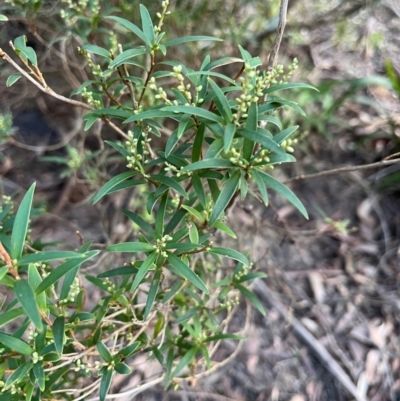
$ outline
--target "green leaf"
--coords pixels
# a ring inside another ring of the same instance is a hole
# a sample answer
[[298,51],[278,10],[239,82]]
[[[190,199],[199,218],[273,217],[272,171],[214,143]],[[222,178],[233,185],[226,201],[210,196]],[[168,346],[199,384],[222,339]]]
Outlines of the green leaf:
[[226,123],[230,123],[232,121],[233,115],[232,117],[232,112],[228,101],[225,95],[218,85],[210,78],[208,80],[216,96],[214,100],[215,103],[220,113],[224,119]]
[[129,366],[122,362],[118,363],[117,363],[114,368],[116,372],[123,375],[127,375],[132,373],[132,369]]
[[139,269],[133,266],[123,266],[110,270],[109,270],[98,275],[97,274],[97,278],[103,278],[120,276],[136,274],[138,270]]
[[111,19],[117,22],[133,33],[138,37],[150,48],[151,48],[151,43],[145,35],[142,30],[141,30],[135,25],[129,21],[125,19],[119,17],[113,16],[104,17],[107,19]]
[[100,199],[111,191],[115,186],[124,181],[138,174],[136,171],[128,171],[115,176],[110,180],[98,191],[96,195],[94,195],[90,201],[91,203],[96,204]]
[[156,237],[159,238],[163,235],[164,227],[165,212],[168,198],[168,192],[165,192],[161,199],[160,205],[158,210],[157,213],[156,219],[155,226]]
[[209,221],[209,226],[213,226],[214,224],[223,213],[231,200],[237,189],[241,175],[241,171],[236,171],[225,183],[224,187],[223,187],[213,208]]
[[34,292],[29,284],[26,280],[21,279],[16,281],[14,285],[14,291],[16,296],[30,319],[37,329],[38,331],[42,331],[43,329],[42,319],[40,315],[37,303]]
[[282,155],[286,154],[285,153],[275,141],[262,134],[255,131],[250,130],[246,129],[239,129],[238,128],[237,133],[243,137],[249,140],[260,144],[265,148],[278,154]]
[[156,181],[166,185],[174,190],[181,195],[186,199],[190,198],[186,192],[174,178],[159,174],[156,175],[150,175],[150,178]]
[[14,371],[8,378],[4,386],[4,390],[6,390],[15,383],[17,383],[26,376],[28,372],[29,372],[33,365],[32,361],[30,361],[23,364],[16,369]]
[[212,227],[214,227],[224,232],[228,235],[236,239],[237,237],[235,233],[227,226],[223,223],[217,220],[213,225]]
[[206,208],[207,204],[207,202],[203,184],[201,181],[200,177],[198,175],[194,174],[191,179],[192,180],[192,184],[196,194],[200,202],[200,204],[204,207],[202,208]]
[[282,131],[273,137],[274,141],[279,144],[292,135],[299,127],[300,126],[296,125],[288,128]]
[[175,321],[176,324],[179,324],[185,322],[195,315],[199,313],[201,310],[201,308],[197,307],[189,309],[186,313],[185,313],[177,318]]
[[36,289],[36,293],[37,295],[46,290],[51,286],[57,282],[62,277],[85,262],[98,254],[99,253],[98,249],[93,251],[88,251],[87,253],[83,254],[81,259],[72,259],[65,262],[56,267],[48,276],[43,279],[43,280]]
[[[36,291],[36,289],[40,284],[42,281],[42,279],[35,265],[33,264],[29,264],[28,269],[28,281],[33,291]],[[46,312],[47,308],[46,301],[46,295],[47,294],[43,293],[36,296],[37,303],[40,311],[45,312]]]
[[9,269],[9,266],[4,266],[0,268],[0,282],[3,278],[7,273]]
[[103,141],[112,147],[120,153],[125,157],[131,156],[130,155],[130,153],[124,148],[118,144],[114,142],[105,140],[106,141]]
[[111,59],[110,55],[110,51],[99,46],[90,44],[87,44],[83,46],[83,50],[99,55],[108,59]]
[[207,110],[198,107],[190,106],[168,106],[161,109],[163,111],[182,113],[190,115],[194,115],[205,119],[209,121],[218,122],[216,123],[224,124],[224,120],[219,116]]
[[178,375],[181,370],[186,366],[189,365],[194,358],[197,352],[197,347],[194,347],[188,350],[179,362],[171,376],[171,378],[172,378]]
[[201,36],[187,36],[171,40],[164,43],[164,46],[167,47],[179,45],[185,43],[197,41],[222,41],[224,40],[215,37],[209,36],[205,36],[199,35]]
[[189,213],[190,214],[199,220],[199,222],[204,222],[205,218],[198,210],[192,207],[186,205],[182,205],[182,208],[188,211]]
[[108,349],[104,344],[104,343],[100,341],[96,345],[96,347],[98,351],[100,356],[105,362],[110,363],[113,359],[112,355]]
[[132,355],[138,348],[140,346],[140,342],[137,341],[133,343],[119,351],[118,352],[118,356],[122,356],[125,359]]
[[65,322],[65,318],[64,316],[60,316],[55,319],[52,329],[53,337],[53,338],[56,350],[59,355],[62,355],[63,351],[64,338]]
[[153,305],[157,295],[161,278],[161,274],[162,272],[160,268],[156,273],[153,280],[147,295],[146,303],[144,313],[144,319],[146,320],[149,316]]
[[253,169],[252,168],[251,173],[256,183],[261,195],[261,197],[265,205],[267,206],[269,202],[268,194],[265,186],[264,181],[261,175],[257,169]]
[[225,339],[240,340],[244,340],[245,338],[241,336],[233,334],[226,333],[223,333],[208,337],[204,340],[202,341],[205,343],[215,341],[219,341]]
[[160,109],[156,109],[152,110],[149,110],[132,116],[128,118],[124,121],[124,124],[142,120],[150,120],[156,118],[168,117],[173,118],[173,115],[171,115],[171,112],[162,110]]
[[158,253],[154,252],[150,254],[149,254],[145,260],[143,262],[139,268],[139,269],[132,284],[130,291],[133,292],[135,291],[142,281],[147,273],[150,269],[154,263],[158,255]]
[[139,47],[134,49],[130,49],[123,52],[116,57],[109,65],[109,69],[115,68],[125,63],[129,60],[133,58],[141,55],[146,54],[146,48],[142,46]]
[[14,351],[20,354],[27,355],[27,356],[31,355],[34,351],[28,344],[23,341],[8,334],[3,332],[0,332],[0,343]]
[[199,242],[199,235],[198,230],[196,224],[192,223],[189,228],[189,237],[192,244],[198,244]]
[[140,242],[129,242],[125,243],[115,244],[106,248],[107,251],[112,252],[128,252],[132,253],[143,252],[149,252],[154,251],[155,247],[153,244],[146,243]]
[[10,255],[12,260],[17,259],[17,260],[21,257],[25,242],[29,221],[30,214],[35,186],[37,184],[33,183],[25,195],[19,207],[16,215],[12,232],[11,241],[11,250]]
[[140,4],[140,11],[142,23],[142,27],[144,34],[150,43],[154,43],[154,29],[152,21],[149,13],[147,9],[144,5]]
[[206,294],[210,294],[207,288],[203,282],[197,274],[186,264],[179,258],[175,255],[169,253],[167,258],[170,264],[179,272],[181,276],[185,278],[190,282],[197,287]]
[[20,308],[13,309],[9,311],[5,312],[2,312],[0,315],[0,327],[1,327],[10,322],[25,314],[25,312],[24,308],[20,307]]
[[124,209],[120,211],[125,215],[141,228],[143,231],[151,236],[155,236],[155,232],[152,226],[148,223],[141,217],[135,213]]
[[111,385],[114,371],[110,368],[109,370],[108,367],[104,374],[101,378],[100,388],[99,389],[99,395],[100,401],[105,401],[107,395]]
[[7,79],[6,84],[7,87],[10,87],[19,80],[22,76],[22,74],[18,73],[10,75]]
[[108,117],[112,117],[125,120],[124,119],[128,118],[131,114],[130,112],[120,109],[116,108],[105,108],[101,109],[97,109],[90,112],[84,115],[83,118],[85,120],[89,119],[90,117],[94,117],[99,118],[104,116]]
[[236,130],[236,125],[233,123],[228,123],[225,128],[223,140],[224,144],[224,152],[226,152],[227,153],[230,149]]
[[211,247],[206,251],[215,254],[221,255],[225,257],[230,258],[242,263],[247,266],[250,266],[250,262],[249,262],[248,258],[241,253],[233,249],[220,247]]
[[271,86],[271,87],[264,90],[263,93],[266,94],[286,89],[301,88],[311,89],[319,92],[319,90],[315,87],[311,85],[303,83],[286,83],[284,84],[280,84]]
[[242,294],[244,296],[256,307],[263,316],[267,315],[263,306],[257,297],[250,291],[246,288],[239,284],[235,284],[235,286]]
[[196,162],[195,162],[183,168],[182,171],[192,171],[204,169],[225,169],[230,168],[237,167],[228,160],[224,159],[206,159],[208,160],[204,160]]
[[19,260],[18,263],[20,266],[32,263],[44,262],[63,259],[70,259],[81,258],[85,256],[85,254],[81,254],[76,252],[70,251],[46,251],[42,252],[39,252],[22,256]]
[[0,21],[8,21],[8,20],[7,16],[6,16],[2,14],[0,14]]
[[45,387],[45,375],[43,367],[42,362],[38,362],[33,365],[33,372],[36,379],[36,381],[41,391],[44,391]]
[[261,174],[263,180],[267,187],[271,188],[277,192],[295,206],[300,212],[304,217],[308,219],[308,215],[307,211],[304,206],[295,194],[287,187],[281,183],[271,176],[260,170],[257,171]]
[[192,164],[200,160],[202,152],[202,149],[205,131],[205,123],[201,123],[198,129],[197,130],[193,145],[192,152]]

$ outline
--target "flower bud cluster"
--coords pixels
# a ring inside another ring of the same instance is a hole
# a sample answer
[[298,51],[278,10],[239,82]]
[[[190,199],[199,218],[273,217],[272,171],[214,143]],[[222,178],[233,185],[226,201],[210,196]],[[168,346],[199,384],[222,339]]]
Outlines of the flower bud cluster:
[[90,68],[94,76],[100,76],[102,73],[101,66],[99,65],[95,65],[92,59],[90,54],[83,49],[79,47],[77,49],[79,54],[83,56],[87,61],[88,65]]
[[294,145],[298,143],[298,139],[297,138],[293,139],[289,139],[291,138],[285,140],[280,143],[280,147],[287,152],[294,152],[294,149],[292,145]]
[[167,94],[163,88],[157,86],[156,81],[154,77],[151,77],[150,81],[149,79],[149,88],[157,93],[155,96],[155,98],[164,101],[165,104],[169,106],[173,105],[173,102],[172,102],[168,99]]
[[230,152],[230,156],[229,161],[230,159],[231,163],[237,165],[241,167],[244,167],[248,165],[248,161],[244,159],[241,155],[241,153],[240,149],[235,148],[231,148],[229,154]]
[[239,298],[237,295],[234,299],[226,301],[227,302],[222,303],[219,305],[220,309],[225,309],[229,311],[234,307],[234,306],[239,305]]
[[155,35],[157,35],[161,32],[161,28],[163,24],[165,16],[170,14],[172,12],[168,11],[167,10],[167,9],[169,5],[169,0],[163,0],[161,4],[163,8],[160,14],[160,12],[159,12],[156,14],[159,19],[158,25],[154,26],[154,31]]
[[87,100],[88,104],[96,108],[100,108],[101,107],[101,103],[100,100],[96,99],[94,99],[93,94],[93,92],[89,91],[85,88],[81,91],[80,95]]
[[75,300],[75,298],[79,293],[81,289],[80,287],[79,278],[76,277],[70,288],[67,298],[60,300],[60,304],[65,304],[69,302],[74,302]]
[[190,177],[193,173],[194,172],[188,171],[182,171],[184,167],[180,167],[179,169],[175,166],[167,162],[165,162],[165,163],[167,167],[164,168],[165,171],[170,171],[176,175],[178,177],[185,175]]
[[136,137],[135,139],[132,131],[128,131],[129,140],[125,142],[125,148],[130,154],[130,156],[127,156],[126,159],[128,163],[126,168],[131,168],[135,170],[141,171],[140,167],[142,162],[144,163],[148,162],[147,157],[150,153],[147,147],[152,139],[148,137],[149,131],[148,127],[142,130],[142,137],[140,143],[143,149],[143,155],[138,152],[138,143],[139,141]]
[[162,239],[157,239],[156,243],[154,246],[154,248],[156,253],[160,253],[162,256],[166,258],[168,256],[167,252],[164,251],[164,249],[168,242],[172,240],[172,237],[168,235],[166,235],[161,238]]
[[271,152],[269,150],[265,149],[261,149],[258,154],[256,158],[254,159],[255,163],[269,163],[270,161],[270,160],[269,156]]
[[116,285],[115,284],[111,282],[109,278],[105,278],[103,281],[103,285],[104,283],[107,287],[107,291],[114,293],[116,289]]
[[188,101],[188,103],[191,103],[192,99],[192,95],[190,91],[191,85],[192,84],[187,84],[185,87],[184,81],[184,77],[181,72],[182,72],[182,66],[180,65],[178,66],[174,66],[173,69],[173,76],[177,79],[179,83],[177,87],[178,91],[183,94]]
[[9,135],[11,133],[12,123],[12,115],[10,114],[0,114],[0,137]]
[[39,363],[38,362],[43,360],[43,356],[38,356],[40,355],[36,352],[33,352],[32,355],[32,360],[33,364]]
[[78,150],[70,146],[67,147],[67,148],[69,156],[70,157],[67,163],[70,169],[74,171],[78,170],[82,163],[81,157],[80,156]]
[[[12,384],[8,389],[7,387],[7,391],[10,391],[11,395],[18,394],[16,393],[23,394],[22,389],[18,386],[14,384]],[[0,381],[0,393],[4,393],[6,390],[5,383],[4,381]],[[4,399],[9,399],[6,394],[6,398]]]
[[38,334],[33,327],[29,327],[28,338],[28,340],[32,341],[36,338]]
[[282,75],[282,76],[279,82],[280,84],[285,83],[289,82],[288,81],[291,77],[293,73],[298,67],[298,62],[297,58],[294,58],[290,66],[287,67],[287,69],[286,74]]
[[97,361],[94,363],[94,367],[91,363],[84,364],[81,359],[77,359],[75,369],[74,367],[75,372],[84,371],[85,373],[89,373],[94,370],[98,371],[100,368],[100,363],[101,362]]

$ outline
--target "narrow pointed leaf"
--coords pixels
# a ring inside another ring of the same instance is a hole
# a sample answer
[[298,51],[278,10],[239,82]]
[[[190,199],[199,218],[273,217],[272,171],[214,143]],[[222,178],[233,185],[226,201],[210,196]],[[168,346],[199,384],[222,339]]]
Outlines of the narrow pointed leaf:
[[154,29],[152,21],[149,13],[147,9],[144,5],[140,4],[140,11],[142,23],[142,29],[144,33],[144,34],[150,43],[154,43]]
[[148,223],[141,217],[135,213],[124,209],[120,211],[125,215],[141,228],[143,231],[151,236],[154,236],[155,232],[152,226]]
[[210,294],[207,288],[203,282],[197,274],[186,264],[179,258],[173,254],[168,254],[167,258],[170,264],[174,266],[174,267],[181,275],[181,276],[185,278],[194,285],[207,294]]
[[[42,279],[37,269],[35,264],[29,264],[28,269],[28,280],[30,285],[34,292],[37,288],[41,283]],[[36,298],[38,306],[40,311],[45,312],[47,308],[46,301],[46,296],[45,292],[40,294],[36,295]]]
[[168,106],[161,109],[163,111],[182,113],[190,115],[194,115],[204,119],[222,124],[224,124],[224,120],[219,116],[207,110],[198,107],[190,106]]
[[133,33],[138,37],[149,47],[151,47],[151,43],[145,35],[142,30],[141,30],[135,25],[129,21],[125,19],[119,17],[113,16],[109,16],[105,18],[107,19],[111,19],[117,22]]
[[40,315],[34,292],[29,284],[26,280],[21,279],[16,281],[14,287],[14,291],[16,296],[30,319],[37,329],[38,331],[42,331],[43,329],[42,319]]
[[203,184],[201,181],[200,177],[198,175],[194,174],[192,177],[192,184],[196,194],[199,200],[201,205],[205,208],[207,204],[207,202]]
[[184,37],[178,38],[165,42],[163,46],[167,47],[179,45],[185,43],[197,41],[222,41],[222,39],[210,36],[188,36]]
[[133,253],[142,252],[150,252],[155,250],[154,245],[148,243],[140,242],[128,242],[126,243],[115,244],[106,248],[107,251],[112,252],[129,252]]
[[18,265],[24,265],[32,263],[44,262],[56,260],[67,259],[79,259],[85,257],[86,254],[82,254],[77,252],[69,251],[46,251],[42,252],[39,252],[22,256],[19,260]]
[[135,57],[137,57],[141,55],[146,54],[146,48],[142,46],[137,48],[127,50],[118,55],[109,65],[109,68],[112,69],[117,67],[125,63]]
[[218,219],[222,215],[229,203],[236,191],[238,186],[241,174],[240,171],[236,171],[226,182],[220,193],[216,202],[212,210],[209,222],[209,226],[212,226]]
[[99,391],[99,395],[100,401],[105,401],[110,388],[111,387],[112,379],[114,371],[111,369],[107,369],[101,379]]
[[100,252],[96,250],[94,251],[89,251],[83,255],[82,253],[82,258],[76,259],[72,259],[65,262],[58,266],[45,278],[43,280],[36,289],[36,294],[40,294],[42,292],[46,290],[52,285],[56,283],[62,277],[74,269],[78,267],[83,263],[90,259]]
[[28,344],[23,341],[8,334],[3,332],[0,332],[0,344],[1,344],[7,347],[16,352],[27,356],[31,355],[34,351]]
[[29,222],[30,214],[35,187],[35,183],[31,185],[31,186],[25,195],[19,207],[15,219],[11,239],[11,250],[10,255],[12,260],[17,259],[21,257],[24,246]]
[[295,194],[287,187],[271,176],[262,171],[258,171],[267,187],[269,187],[277,192],[295,206],[300,212],[304,217],[308,219],[308,215],[307,211],[304,206]]
[[273,137],[273,139],[276,143],[280,144],[283,141],[291,136],[299,127],[300,126],[296,125],[288,128],[282,131]]
[[97,193],[91,200],[91,203],[95,204],[96,203],[104,196],[110,192],[115,186],[124,181],[138,174],[136,171],[129,171],[120,174],[114,177],[105,184]]
[[24,308],[20,307],[20,308],[13,309],[9,311],[5,312],[2,312],[0,315],[0,327],[1,327],[12,321],[25,314],[25,312]]
[[53,337],[53,338],[56,350],[59,355],[62,355],[63,351],[64,337],[65,322],[65,318],[64,316],[60,316],[55,319],[52,329]]
[[32,361],[23,364],[16,369],[8,378],[4,386],[5,391],[6,390],[15,383],[18,383],[21,379],[25,377],[25,375],[29,372],[33,365]]
[[99,55],[108,59],[110,59],[110,51],[106,49],[96,45],[91,44],[87,44],[83,46],[83,49],[89,52]]
[[236,125],[233,123],[228,123],[225,128],[223,140],[224,142],[224,151],[227,153],[230,149],[232,142],[234,136],[236,131]]
[[241,253],[233,249],[220,247],[211,247],[206,251],[211,253],[220,255],[229,258],[236,260],[242,263],[247,266],[250,266],[250,262],[249,262],[248,258]]
[[186,353],[179,362],[171,376],[171,378],[172,378],[178,375],[181,370],[186,366],[189,365],[194,358],[197,352],[197,348],[195,346],[188,351]]
[[96,347],[101,357],[105,362],[109,363],[113,360],[112,355],[108,349],[104,344],[104,343],[100,341],[96,345]]
[[264,307],[256,296],[256,295],[246,288],[239,284],[235,284],[235,286],[242,294],[244,296],[256,307],[263,316],[267,315],[266,314]]
[[240,129],[236,131],[238,134],[247,139],[260,144],[265,148],[278,154],[284,155],[285,153],[275,141],[258,132],[246,129]]
[[33,372],[36,379],[36,381],[41,391],[44,391],[45,387],[45,375],[43,367],[42,362],[38,362],[33,365]]
[[230,123],[231,122],[233,117],[232,114],[231,107],[230,109],[229,103],[225,95],[218,85],[210,78],[209,77],[209,82],[216,96],[214,100],[220,113],[223,117],[226,123]]
[[316,91],[320,91],[317,88],[311,85],[303,83],[284,83],[286,84],[282,84],[274,85],[269,88],[264,90],[263,93],[266,94],[286,89],[301,88],[307,89],[311,89]]
[[192,171],[204,169],[224,169],[228,168],[237,167],[228,160],[224,159],[207,159],[209,160],[204,160],[196,162],[193,163],[183,168],[182,171]]
[[156,181],[166,185],[171,188],[173,189],[181,195],[186,199],[188,199],[189,198],[187,193],[186,192],[174,178],[159,174],[155,175],[150,175],[150,178]]
[[132,292],[136,290],[136,289],[140,284],[146,275],[149,270],[150,270],[158,255],[155,251],[149,255],[147,257],[143,262],[138,271],[132,284],[130,291]]

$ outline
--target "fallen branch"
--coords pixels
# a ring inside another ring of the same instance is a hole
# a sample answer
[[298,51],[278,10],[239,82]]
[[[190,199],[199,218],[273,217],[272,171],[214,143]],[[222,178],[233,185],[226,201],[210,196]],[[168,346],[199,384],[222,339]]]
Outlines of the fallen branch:
[[[290,321],[292,328],[295,333],[315,354],[318,358],[332,374],[352,395],[357,401],[369,401],[358,391],[356,386],[348,375],[320,342],[294,317],[290,317]],[[255,284],[254,288],[260,297],[272,307],[278,310],[281,316],[286,319],[289,315],[289,311],[287,309],[279,300],[266,284],[259,279]]]
[[286,184],[291,182],[298,181],[306,180],[320,177],[325,176],[349,172],[374,168],[400,163],[400,158],[392,159],[393,160],[387,159],[383,160],[379,162],[369,164],[357,166],[349,166],[328,170],[317,173],[310,174],[306,175],[300,175],[289,179],[284,182]]

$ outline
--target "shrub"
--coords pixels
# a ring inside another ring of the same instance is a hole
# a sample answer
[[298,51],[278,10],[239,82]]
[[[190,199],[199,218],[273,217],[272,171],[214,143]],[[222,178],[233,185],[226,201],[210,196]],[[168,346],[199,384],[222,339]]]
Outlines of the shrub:
[[[142,28],[121,17],[109,16],[105,20],[115,22],[115,30],[136,39],[140,44],[107,48],[87,43],[78,50],[87,61],[92,77],[71,94],[84,100],[71,100],[58,95],[48,87],[39,68],[36,54],[23,36],[14,40],[13,49],[24,67],[20,67],[0,48],[0,56],[20,71],[7,80],[10,86],[21,76],[29,76],[41,90],[71,105],[87,109],[85,131],[101,120],[114,130],[121,140],[106,140],[106,146],[118,153],[127,169],[108,180],[90,200],[94,204],[113,192],[136,188],[147,193],[146,209],[151,218],[145,219],[139,210],[121,210],[137,229],[133,242],[110,244],[105,252],[127,253],[128,261],[122,266],[102,266],[98,275],[85,274],[81,266],[100,255],[88,242],[75,251],[52,251],[31,243],[29,228],[35,184],[29,188],[16,213],[10,198],[4,198],[0,214],[1,263],[0,284],[14,293],[3,306],[0,323],[7,330],[0,333],[0,400],[84,399],[97,390],[101,401],[105,399],[115,374],[131,374],[130,364],[140,352],[159,362],[161,370],[155,382],[163,381],[166,388],[188,377],[200,377],[223,363],[214,361],[215,350],[223,339],[241,340],[242,336],[230,332],[230,322],[242,295],[264,314],[264,308],[249,288],[250,281],[266,275],[256,271],[246,255],[234,249],[217,246],[212,241],[218,231],[235,238],[235,234],[228,226],[227,213],[239,196],[244,200],[249,194],[268,205],[268,190],[272,189],[288,200],[307,218],[306,210],[294,193],[267,172],[278,164],[296,161],[292,155],[296,126],[283,127],[276,110],[288,106],[302,112],[296,103],[276,96],[276,92],[292,88],[312,88],[306,84],[286,82],[297,62],[286,68],[278,66],[268,71],[259,70],[263,62],[240,47],[241,57],[204,58],[199,69],[189,68],[179,61],[167,58],[176,46],[192,42],[211,43],[219,39],[207,36],[189,36],[169,40],[163,24],[168,15],[168,1],[164,0],[154,24],[146,7],[140,4]],[[104,294],[100,303],[89,309],[83,277]],[[70,147],[66,174],[76,174],[84,160]],[[236,64],[238,73],[233,78],[215,70],[228,64]],[[136,388],[125,393],[132,396],[141,390]],[[21,321],[18,329],[11,323]]]

